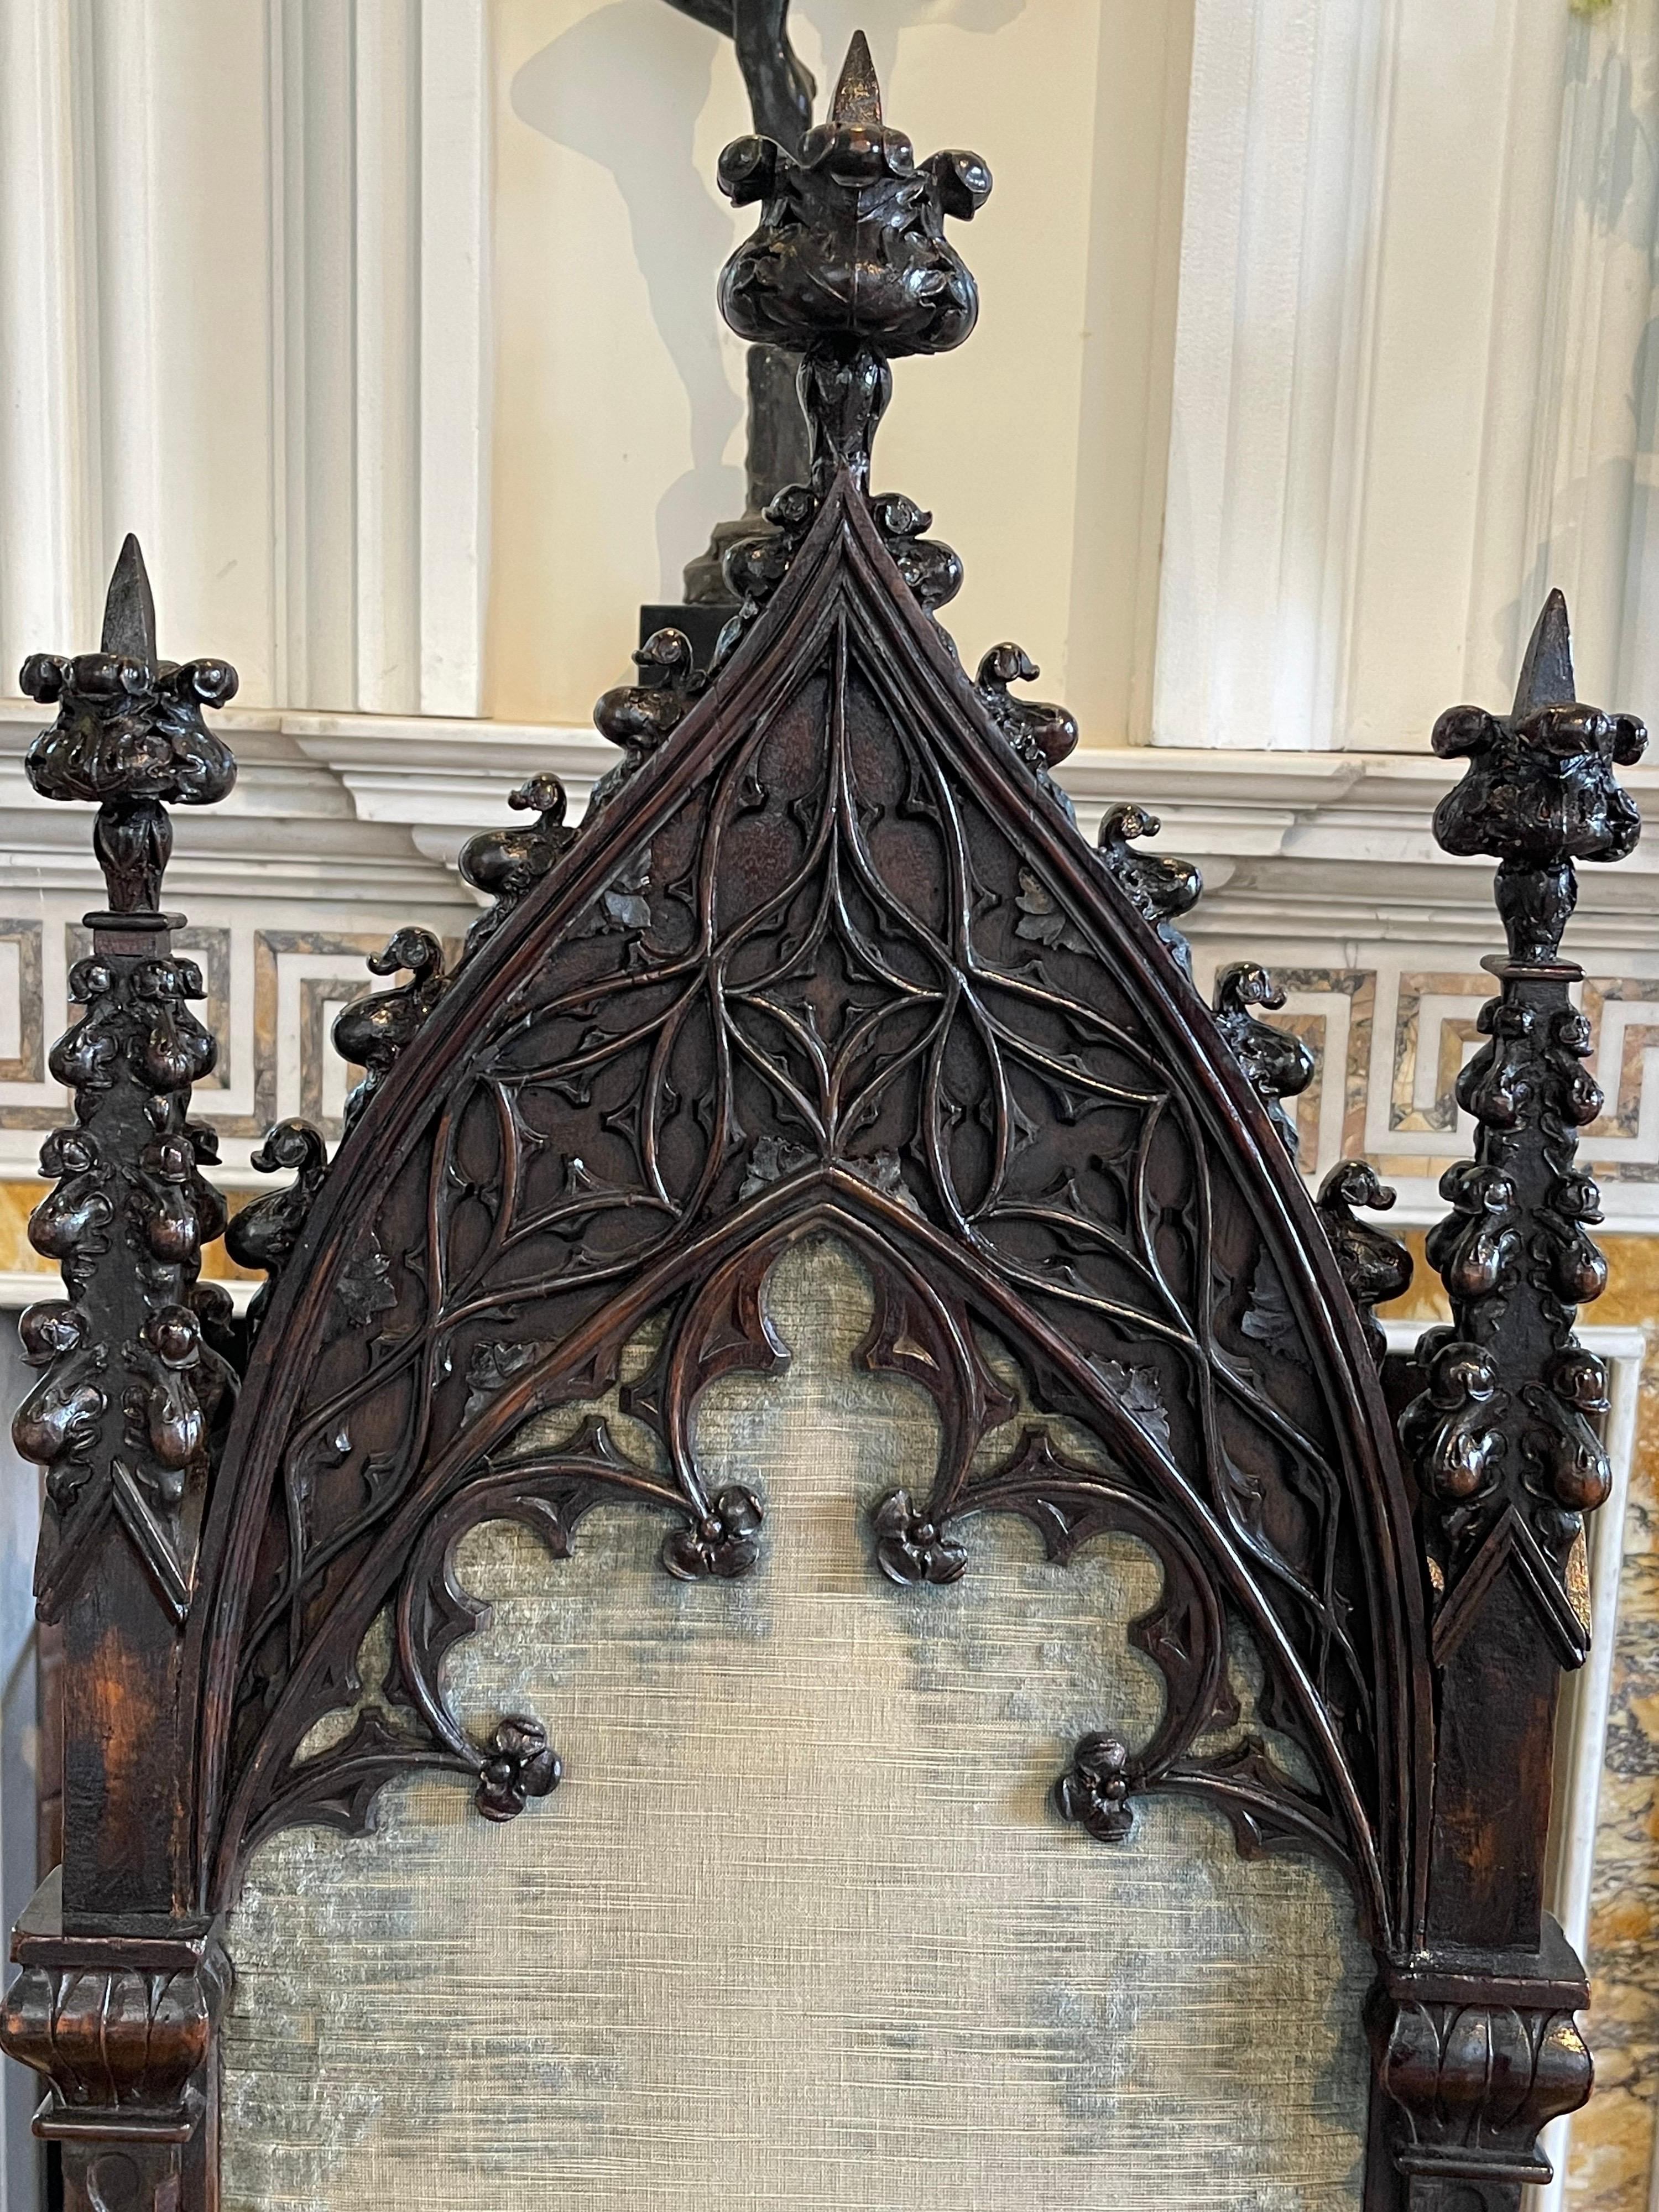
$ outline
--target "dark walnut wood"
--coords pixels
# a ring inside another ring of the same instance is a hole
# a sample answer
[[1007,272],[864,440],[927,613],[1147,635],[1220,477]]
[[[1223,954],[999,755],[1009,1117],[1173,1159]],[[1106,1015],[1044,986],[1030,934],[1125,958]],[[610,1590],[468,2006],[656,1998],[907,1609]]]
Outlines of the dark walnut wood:
[[[453,969],[427,932],[404,929],[370,965],[393,982],[340,1018],[337,1045],[365,1070],[336,1162],[303,1122],[273,1129],[258,1164],[294,1176],[240,1217],[231,1249],[269,1273],[244,1348],[193,1281],[198,1248],[219,1225],[185,1103],[204,1049],[155,913],[96,923],[87,1017],[60,1048],[77,1122],[55,1139],[36,1242],[64,1260],[69,1298],[29,1317],[42,1382],[20,1414],[19,1442],[52,1469],[41,1591],[65,1619],[68,1711],[63,1942],[103,1942],[125,2019],[131,1944],[177,1944],[180,2033],[89,2104],[50,2026],[49,1978],[77,1960],[24,1952],[6,2045],[47,2075],[85,2206],[99,2203],[94,2160],[118,2140],[151,2212],[212,2204],[215,1929],[258,1842],[295,1821],[365,1827],[387,1782],[422,1767],[465,1777],[485,1819],[556,1818],[561,1763],[542,1715],[464,1715],[444,1692],[443,1659],[480,1615],[454,1577],[457,1546],[479,1522],[515,1518],[562,1558],[601,1499],[658,1516],[664,1571],[696,1584],[752,1573],[769,1543],[768,1499],[698,1462],[695,1409],[720,1376],[780,1371],[764,1284],[781,1252],[821,1232],[858,1252],[876,1292],[860,1364],[926,1389],[939,1417],[933,1480],[880,1500],[866,1534],[872,1568],[908,1586],[972,1585],[982,1516],[1019,1515],[1062,1565],[1103,1531],[1131,1534],[1161,1563],[1161,1595],[1130,1633],[1164,1677],[1164,1712],[1142,1741],[1104,1711],[1054,1782],[1053,1814],[1130,1850],[1146,1796],[1183,1791],[1224,1811],[1243,1851],[1314,1851],[1342,1872],[1380,1968],[1366,2010],[1376,2063],[1368,2212],[1515,2212],[1543,2122],[1584,2094],[1580,1976],[1539,1895],[1555,1680],[1585,1640],[1575,1581],[1582,1516],[1600,1499],[1599,1372],[1570,1339],[1571,1305],[1599,1288],[1593,1189],[1571,1164],[1571,1131],[1595,1109],[1548,920],[1567,910],[1573,856],[1612,855],[1631,824],[1608,769],[1636,733],[1571,705],[1553,647],[1534,653],[1517,716],[1443,724],[1476,764],[1447,835],[1498,852],[1516,946],[1463,1097],[1483,1133],[1432,1247],[1459,1319],[1426,1347],[1397,1446],[1371,1310],[1408,1279],[1401,1249],[1358,1217],[1389,1195],[1359,1161],[1306,1192],[1285,1109],[1311,1071],[1264,970],[1237,963],[1204,1004],[1176,924],[1200,894],[1194,870],[1134,847],[1157,823],[1121,807],[1091,850],[1051,773],[1078,737],[1018,645],[994,647],[971,681],[940,621],[962,566],[914,501],[870,488],[890,356],[957,344],[975,318],[975,283],[945,230],[984,204],[990,177],[974,155],[915,155],[887,121],[860,38],[825,121],[789,151],[750,138],[722,157],[725,187],[762,216],[721,279],[729,319],[799,358],[811,465],[727,564],[738,599],[709,668],[668,628],[595,712],[620,756],[574,834],[553,778],[525,787],[526,825],[475,839],[463,868],[494,899]],[[593,1407],[647,1322],[658,1348],[623,1401],[658,1447],[641,1458]],[[381,1619],[392,1646],[384,1696],[362,1705],[357,1655]],[[103,713],[65,680],[63,749]],[[579,1406],[581,1423],[556,1447],[540,1441],[542,1415]],[[189,2128],[183,2148],[131,2119],[141,2106]],[[1097,1449],[1076,1461],[1047,1415],[1081,1427]],[[345,1711],[344,1732],[301,1758],[319,1718]]]

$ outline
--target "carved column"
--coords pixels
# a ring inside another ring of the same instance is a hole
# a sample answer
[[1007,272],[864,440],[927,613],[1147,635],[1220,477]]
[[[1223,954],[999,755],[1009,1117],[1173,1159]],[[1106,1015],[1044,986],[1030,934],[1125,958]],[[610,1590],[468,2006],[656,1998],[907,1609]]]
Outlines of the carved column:
[[189,1119],[191,1086],[214,1066],[216,1043],[190,1008],[204,994],[199,970],[172,946],[181,918],[161,911],[160,894],[173,833],[164,803],[209,804],[229,791],[235,763],[202,716],[234,695],[235,672],[218,660],[175,665],[158,659],[149,587],[137,540],[127,538],[110,586],[100,651],[69,659],[38,654],[23,667],[24,690],[59,711],[27,757],[30,781],[45,797],[98,803],[94,843],[107,886],[108,908],[87,916],[91,946],[70,975],[81,1017],[52,1050],[52,1073],[74,1093],[75,1122],[46,1139],[41,1166],[57,1182],[32,1217],[31,1241],[61,1265],[68,1298],[29,1308],[21,1324],[27,1358],[45,1370],[14,1424],[18,1449],[46,1467],[46,1505],[35,1579],[40,1616],[64,1628],[64,1858],[13,1935],[20,1974],[7,1999],[0,2043],[47,2082],[36,2132],[62,2142],[70,2212],[163,2211],[216,2202],[215,2031],[228,1978],[218,1931],[197,1911],[189,1784],[194,1760],[193,1702],[182,1665],[199,1531],[215,1453],[234,1396],[223,1292],[197,1283],[201,1247],[223,1230],[224,1205],[198,1170],[216,1157],[211,1130]]
[[1576,702],[1565,605],[1558,592],[1544,607],[1509,716],[1458,708],[1436,725],[1435,750],[1470,763],[1464,781],[1440,804],[1435,833],[1448,852],[1498,858],[1496,895],[1508,951],[1486,963],[1500,986],[1479,1022],[1486,1041],[1458,1079],[1457,1098],[1478,1125],[1474,1158],[1449,1169],[1440,1187],[1452,1210],[1428,1239],[1455,1317],[1419,1346],[1421,1391],[1401,1415],[1401,1437],[1419,1489],[1419,1527],[1431,1592],[1437,1711],[1437,1766],[1423,1953],[1407,1966],[1389,1968],[1373,2001],[1373,2039],[1395,2164],[1410,2212],[1516,2212],[1522,2185],[1550,2177],[1535,2142],[1540,2127],[1589,2096],[1591,2063],[1571,2015],[1588,1998],[1583,1968],[1543,1905],[1555,1713],[1561,1668],[1583,1663],[1590,1635],[1583,1516],[1605,1499],[1610,1480],[1598,1428],[1607,1407],[1601,1367],[1572,1334],[1577,1304],[1600,1294],[1607,1271],[1586,1226],[1600,1218],[1595,1185],[1576,1167],[1577,1132],[1600,1113],[1601,1098],[1585,1067],[1590,1034],[1571,995],[1583,972],[1559,951],[1577,897],[1576,863],[1621,859],[1633,848],[1641,825],[1613,769],[1641,756],[1643,726]]

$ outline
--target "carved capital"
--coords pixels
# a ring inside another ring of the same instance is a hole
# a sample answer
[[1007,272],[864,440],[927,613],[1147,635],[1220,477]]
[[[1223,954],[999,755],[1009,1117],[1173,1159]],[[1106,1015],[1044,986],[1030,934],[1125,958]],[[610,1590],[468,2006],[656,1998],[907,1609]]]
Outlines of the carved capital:
[[84,2143],[184,2144],[191,2139],[204,2116],[216,2033],[233,1978],[217,1923],[159,1936],[67,1936],[62,1931],[60,1877],[56,1873],[43,1885],[13,1935],[13,1956],[21,1971],[7,1994],[0,2023],[0,2048],[42,2076],[47,2093],[34,2120],[34,2132],[47,2139]]
[[1387,1968],[1370,2004],[1370,2025],[1377,2080],[1389,2101],[1388,2137],[1395,2167],[1407,2179],[1409,2212],[1434,2212],[1448,2202],[1444,2185],[1460,2185],[1481,2212],[1518,2205],[1521,2186],[1548,2181],[1553,2169],[1537,2144],[1546,2124],[1585,2103],[1593,2081],[1592,2059],[1574,2017],[1589,1995],[1582,1968],[1553,1922],[1543,1954],[1494,1955]]

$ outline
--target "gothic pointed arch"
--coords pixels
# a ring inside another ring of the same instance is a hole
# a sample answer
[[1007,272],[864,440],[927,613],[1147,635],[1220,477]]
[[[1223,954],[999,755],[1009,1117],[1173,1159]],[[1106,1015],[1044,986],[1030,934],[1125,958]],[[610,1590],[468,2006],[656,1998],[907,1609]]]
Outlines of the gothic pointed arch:
[[[726,188],[765,211],[723,280],[726,313],[742,332],[794,346],[816,443],[812,481],[774,502],[770,535],[733,553],[742,605],[708,672],[671,631],[644,648],[640,683],[606,695],[597,719],[623,755],[574,835],[543,792],[538,826],[485,841],[470,871],[502,896],[452,975],[434,942],[394,944],[383,964],[413,979],[354,1010],[345,1046],[365,1067],[340,1152],[304,1212],[281,1213],[278,1262],[204,1535],[198,1658],[204,1698],[198,1844],[206,1896],[223,1899],[252,1842],[288,1820],[362,1821],[384,1782],[422,1763],[473,1773],[485,1812],[515,1812],[557,1771],[537,1716],[480,1741],[444,1700],[441,1656],[473,1621],[448,1563],[473,1521],[514,1515],[563,1551],[593,1501],[621,1493],[665,1517],[665,1565],[686,1577],[744,1572],[766,1542],[763,1497],[722,1489],[695,1450],[697,1393],[732,1365],[775,1363],[761,1285],[786,1242],[824,1229],[855,1246],[878,1284],[879,1315],[864,1357],[919,1381],[940,1409],[942,1447],[931,1495],[887,1500],[869,1539],[887,1572],[921,1582],[970,1573],[974,1516],[1021,1512],[1060,1558],[1103,1527],[1137,1534],[1160,1558],[1166,1592],[1141,1638],[1164,1672],[1167,1709],[1151,1741],[1113,1753],[1112,1802],[1178,1787],[1219,1802],[1246,1848],[1316,1848],[1346,1869],[1373,1941],[1397,1947],[1414,1927],[1428,1749],[1422,1583],[1405,1487],[1366,1331],[1296,1166],[1282,1100],[1308,1079],[1301,1047],[1250,1011],[1276,1002],[1260,969],[1230,972],[1213,1013],[1196,994],[1173,920],[1194,890],[1180,867],[1132,853],[1115,815],[1097,853],[1081,838],[1051,771],[1077,738],[1070,717],[1012,689],[1036,672],[1015,647],[997,647],[970,681],[937,617],[961,569],[911,501],[869,490],[870,443],[889,389],[888,354],[956,343],[973,323],[973,284],[943,232],[990,189],[975,156],[945,154],[917,168],[855,50],[833,113],[793,161],[760,140],[727,151]],[[611,1388],[623,1346],[654,1318],[663,1350],[632,1405],[661,1446],[649,1464],[630,1460],[601,1422],[551,1455],[532,1442],[540,1417]],[[988,1471],[975,1453],[1005,1408],[982,1355],[987,1334],[1012,1349],[1041,1404],[1087,1430],[1112,1472],[1070,1466],[1039,1431]],[[395,1628],[391,1700],[321,1753],[307,1748],[319,1716],[351,1701],[362,1638],[388,1609]],[[1262,1656],[1262,1719],[1300,1749],[1294,1774],[1261,1734],[1239,1739],[1225,1645],[1237,1623]],[[1095,1801],[1086,1748],[1059,1796],[1081,1818]]]

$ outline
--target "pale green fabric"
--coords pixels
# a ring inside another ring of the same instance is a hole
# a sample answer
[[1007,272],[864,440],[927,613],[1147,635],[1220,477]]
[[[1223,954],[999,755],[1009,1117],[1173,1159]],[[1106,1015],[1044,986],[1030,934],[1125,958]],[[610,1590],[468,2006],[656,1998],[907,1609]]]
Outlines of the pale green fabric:
[[556,1565],[516,1528],[481,1530],[463,1551],[464,1581],[496,1602],[492,1625],[459,1650],[452,1687],[471,1727],[516,1709],[541,1714],[567,1760],[564,1786],[504,1829],[481,1821],[460,1784],[408,1784],[390,1794],[376,1838],[295,1831],[261,1850],[230,1932],[239,1981],[228,2035],[226,2212],[429,2204],[453,2212],[1026,2212],[1043,2203],[1109,2212],[1332,2212],[1358,2206],[1366,2082],[1358,2012],[1369,1975],[1341,1885],[1299,1859],[1242,1863],[1216,1815],[1154,1803],[1129,1845],[1104,1847],[1054,1819],[1045,1796],[1078,1735],[1108,1723],[1138,1740],[1158,1711],[1159,1683],[1123,1632],[1158,1587],[1151,1559],[1127,1540],[1097,1543],[1069,1571],[1049,1565],[1023,1522],[974,1523],[968,1578],[951,1589],[896,1590],[870,1565],[867,1503],[900,1480],[925,1492],[937,1440],[932,1407],[908,1385],[852,1370],[869,1291],[847,1255],[821,1243],[781,1262],[768,1297],[794,1364],[784,1378],[733,1377],[710,1391],[698,1424],[703,1465],[765,1496],[764,1559],[744,1583],[677,1585],[659,1567],[659,1517],[604,1508],[583,1524],[572,1559]]

